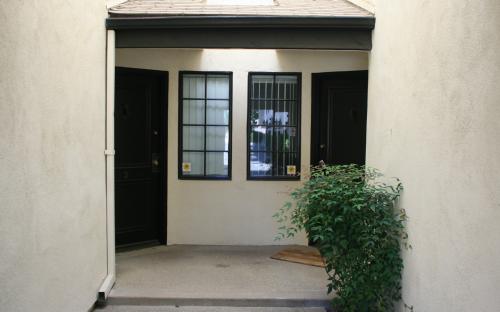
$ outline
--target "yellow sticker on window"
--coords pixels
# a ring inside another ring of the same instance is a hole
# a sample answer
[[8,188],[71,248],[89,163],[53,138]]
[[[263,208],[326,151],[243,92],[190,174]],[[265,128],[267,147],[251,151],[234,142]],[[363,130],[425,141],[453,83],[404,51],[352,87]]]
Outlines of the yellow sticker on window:
[[182,171],[183,173],[187,173],[191,172],[191,163],[187,162],[183,162],[182,165]]
[[296,174],[296,166],[294,165],[289,165],[285,168],[287,168],[287,175],[290,175],[295,176]]

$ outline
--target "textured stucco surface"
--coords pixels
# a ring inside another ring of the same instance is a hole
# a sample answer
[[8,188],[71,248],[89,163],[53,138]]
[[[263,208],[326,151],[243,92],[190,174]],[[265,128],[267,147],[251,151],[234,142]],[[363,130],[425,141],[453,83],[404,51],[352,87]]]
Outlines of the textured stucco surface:
[[499,98],[500,56],[500,3],[496,0],[474,1],[401,1],[379,0],[376,4],[377,23],[374,35],[374,46],[370,59],[369,109],[368,116],[368,163],[402,179],[405,189],[401,205],[407,210],[409,217],[408,229],[413,249],[405,253],[405,271],[403,281],[403,299],[406,304],[414,307],[414,311],[498,311],[500,306],[498,291],[500,283],[500,177],[500,111]]
[[0,245],[0,311],[86,311],[93,305],[99,287],[106,274],[106,246],[104,142],[105,82],[105,4],[102,0],[32,1],[1,0],[0,5]]
[[[248,71],[302,72],[302,106],[301,161],[303,169],[309,168],[310,158],[310,132],[311,72],[320,72],[355,70],[367,70],[368,53],[360,52],[297,51],[253,50],[190,50],[168,49],[117,49],[116,64],[120,66],[162,70],[170,72],[168,115],[168,215],[167,238],[169,244],[202,244],[257,245],[297,243],[302,244],[307,242],[303,234],[290,241],[274,241],[278,226],[272,216],[288,199],[288,192],[301,183],[296,182],[246,181],[246,151],[247,93]],[[225,71],[233,72],[233,139],[232,181],[181,181],[177,179],[178,70]]]

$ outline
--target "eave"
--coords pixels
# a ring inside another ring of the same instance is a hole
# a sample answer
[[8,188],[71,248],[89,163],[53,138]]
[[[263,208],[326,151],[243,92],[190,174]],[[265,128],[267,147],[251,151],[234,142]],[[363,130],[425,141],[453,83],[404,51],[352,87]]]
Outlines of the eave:
[[213,16],[201,15],[179,16],[131,15],[111,15],[106,21],[106,28],[110,30],[139,29],[166,29],[187,28],[191,29],[196,28],[239,28],[268,29],[280,28],[305,29],[349,29],[372,30],[375,25],[375,17],[356,17],[334,16],[321,17],[315,16],[253,16],[243,15],[235,16],[219,15]]
[[122,15],[112,14],[106,21],[106,29],[116,31],[116,48],[232,48],[255,49],[313,49],[336,50],[356,50],[367,51],[371,50],[371,33],[375,25],[375,17],[371,16],[354,17],[350,16],[281,16],[263,15],[259,16],[243,15],[157,15]]

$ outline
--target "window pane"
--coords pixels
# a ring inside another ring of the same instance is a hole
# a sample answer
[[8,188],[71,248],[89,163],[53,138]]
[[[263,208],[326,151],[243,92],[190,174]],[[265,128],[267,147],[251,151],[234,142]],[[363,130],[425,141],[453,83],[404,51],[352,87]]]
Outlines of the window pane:
[[207,119],[206,123],[210,125],[229,125],[229,100],[223,100],[221,101],[217,100],[207,100]]
[[207,157],[206,168],[206,175],[228,176],[228,170],[229,160],[227,152],[207,152],[206,157]]
[[273,151],[282,152],[295,152],[297,136],[296,135],[296,128],[292,127],[276,127],[274,130],[274,146]]
[[297,77],[295,76],[277,76],[276,79],[275,91],[276,97],[274,98],[281,100],[296,100],[296,91]]
[[184,175],[204,175],[204,153],[202,152],[184,152],[183,155],[182,163],[188,163],[190,166],[190,171],[182,171]]
[[253,75],[251,85],[252,90],[251,94],[253,99],[273,99],[273,76],[269,75]]
[[250,175],[254,177],[265,176],[272,176],[272,160],[271,153],[251,152],[250,155]]
[[183,124],[198,124],[203,125],[205,121],[205,100],[183,100]]
[[204,150],[204,131],[205,131],[203,126],[184,126],[183,129],[183,149],[186,150]]
[[253,151],[268,151],[268,152],[272,151],[272,143],[273,127],[268,127],[258,126],[256,127],[251,127],[250,138],[250,150]]
[[229,151],[229,128],[224,126],[207,126],[206,149],[212,151]]
[[293,153],[279,152],[273,154],[273,175],[280,176],[297,176],[295,175],[289,175],[287,172],[287,166],[297,166],[297,153]]
[[297,125],[297,103],[294,101],[276,101],[275,123],[275,125],[289,126],[293,126]]
[[261,100],[251,101],[251,109],[250,114],[251,124],[258,125],[273,125],[273,116],[274,110],[273,105],[273,101],[269,100],[270,101]]
[[209,75],[207,78],[207,99],[229,99],[229,87],[230,83],[228,75]]
[[205,98],[205,79],[204,75],[188,74],[183,76],[183,98],[192,98],[201,99]]

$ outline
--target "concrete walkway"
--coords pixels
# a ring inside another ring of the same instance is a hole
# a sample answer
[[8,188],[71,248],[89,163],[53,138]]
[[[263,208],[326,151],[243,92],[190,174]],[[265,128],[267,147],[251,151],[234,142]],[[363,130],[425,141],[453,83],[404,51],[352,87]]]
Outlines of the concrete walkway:
[[[323,268],[314,267],[270,259],[270,256],[285,247],[281,246],[257,247],[225,246],[179,246],[162,246],[117,254],[117,280],[108,300],[108,305],[181,306],[184,310],[143,310],[147,311],[214,311],[206,307],[247,307],[246,309],[228,311],[269,311],[248,309],[248,307],[290,307],[297,308],[327,306],[332,296],[326,295],[327,276]],[[116,307],[108,307],[109,311],[126,311]],[[283,312],[301,311],[316,312],[316,310],[284,310]],[[188,306],[204,306],[201,310]],[[281,311],[275,308],[271,311]],[[216,311],[225,311],[220,308]]]

